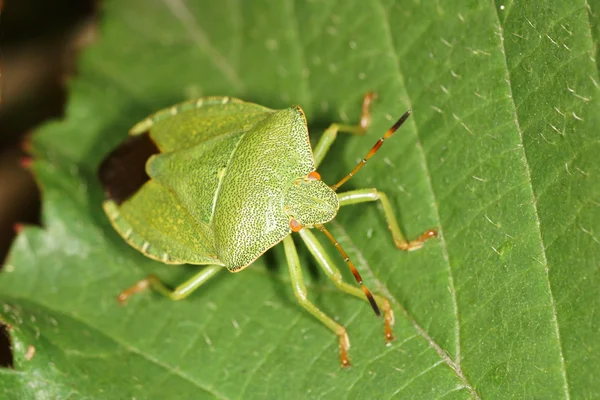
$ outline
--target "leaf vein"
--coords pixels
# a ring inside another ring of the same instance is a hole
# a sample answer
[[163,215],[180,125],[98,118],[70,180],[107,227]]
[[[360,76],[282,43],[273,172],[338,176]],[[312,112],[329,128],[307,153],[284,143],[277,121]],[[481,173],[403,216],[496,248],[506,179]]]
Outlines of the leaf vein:
[[496,8],[496,16],[498,20],[499,34],[500,44],[503,57],[502,58],[505,65],[506,75],[506,81],[513,105],[515,126],[522,146],[522,155],[526,174],[528,179],[532,200],[532,204],[536,219],[537,232],[539,236],[540,248],[541,254],[543,258],[544,269],[550,300],[553,323],[558,346],[564,392],[566,400],[570,399],[570,394],[562,343],[559,328],[555,301],[550,281],[549,272],[549,268],[541,227],[539,212],[537,206],[537,201],[531,181],[531,172],[528,161],[523,138],[523,131],[519,123],[518,110],[515,103],[513,93],[504,40],[504,30]]
[[[456,295],[456,291],[454,287],[454,280],[446,242],[444,236],[438,207],[435,201],[435,194],[431,180],[431,176],[417,128],[413,120],[415,126],[416,146],[418,150],[427,185],[432,197],[432,207],[438,224],[439,236],[442,250],[442,254],[448,266],[449,289],[451,294],[455,323],[455,347],[456,361],[453,361],[431,337],[426,333],[424,329],[417,324],[415,319],[408,315],[408,311],[402,306],[403,311],[417,329],[428,341],[445,363],[453,369],[458,376],[469,388],[474,397],[479,398],[478,394],[468,382],[466,377],[463,373],[460,364],[461,360],[460,355],[460,328]],[[384,7],[380,0],[378,0],[374,3],[378,6],[383,22],[384,21],[383,27],[385,31],[387,43],[393,56],[393,60],[398,80],[404,87],[404,76],[400,68],[400,63],[395,50],[393,39],[390,29],[390,24]],[[388,295],[392,295],[387,287],[377,279],[379,285],[383,287]],[[409,95],[408,98],[409,107],[411,107],[411,100]],[[393,301],[400,305],[397,299],[393,298]]]
[[237,73],[226,58],[216,49],[211,44],[206,34],[200,27],[194,17],[185,4],[183,0],[163,0],[173,15],[181,22],[188,32],[191,38],[202,51],[209,55],[209,59],[213,60],[214,64],[218,67],[232,84],[237,91],[244,91],[244,85]]
[[101,330],[93,325],[88,321],[75,314],[71,314],[57,308],[53,307],[38,300],[11,295],[14,300],[33,304],[46,309],[54,313],[59,314],[71,319],[91,328],[99,334],[112,341],[131,353],[135,354],[155,365],[176,376],[188,382],[219,399],[226,400],[229,398],[217,391],[212,387],[196,380],[179,370],[145,353],[141,350],[122,340],[106,332]]

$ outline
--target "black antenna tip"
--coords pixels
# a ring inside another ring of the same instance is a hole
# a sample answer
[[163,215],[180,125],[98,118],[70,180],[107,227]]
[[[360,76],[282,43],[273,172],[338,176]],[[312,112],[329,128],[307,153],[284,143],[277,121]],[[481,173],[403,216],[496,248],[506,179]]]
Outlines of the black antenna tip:
[[400,125],[405,121],[406,121],[413,111],[409,110],[405,112],[400,119],[398,125]]
[[381,313],[379,308],[375,300],[370,292],[365,292],[367,298],[377,317],[381,317]]

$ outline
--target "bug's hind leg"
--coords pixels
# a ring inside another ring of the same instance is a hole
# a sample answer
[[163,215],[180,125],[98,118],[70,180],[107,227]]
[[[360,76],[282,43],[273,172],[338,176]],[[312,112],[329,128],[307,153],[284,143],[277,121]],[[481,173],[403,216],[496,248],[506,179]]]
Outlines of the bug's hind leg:
[[[299,233],[311,253],[323,270],[339,289],[364,301],[368,301],[363,291],[358,288],[343,281],[342,275],[320,243],[309,229],[302,229]],[[392,327],[394,323],[394,315],[389,301],[384,297],[374,294],[374,298],[378,305],[383,311],[385,340],[389,343],[395,339],[392,331]]]
[[313,150],[315,162],[315,167],[318,168],[337,136],[338,132],[360,135],[364,133],[370,124],[371,121],[370,106],[372,102],[376,97],[375,93],[371,92],[364,95],[362,106],[362,112],[359,124],[357,125],[351,125],[335,123],[330,125],[324,132],[322,136]]
[[294,289],[294,293],[300,304],[304,308],[318,319],[339,337],[340,359],[342,367],[350,366],[350,361],[348,355],[348,350],[350,346],[349,340],[345,328],[329,317],[319,309],[307,298],[307,290],[302,276],[300,264],[296,248],[290,235],[288,235],[283,241],[286,257],[288,263],[292,285]]
[[411,241],[407,241],[398,224],[390,203],[388,197],[382,192],[375,189],[362,189],[358,190],[354,190],[338,194],[338,198],[341,206],[356,204],[366,202],[380,201],[385,219],[392,234],[395,244],[398,249],[409,251],[416,250],[422,247],[425,241],[429,239],[437,236],[437,231],[433,229],[428,230],[423,233],[416,239]]
[[226,268],[222,266],[216,265],[209,265],[204,268],[194,276],[177,287],[173,290],[167,287],[156,275],[152,274],[145,278],[139,281],[135,284],[121,292],[116,299],[122,304],[126,303],[130,296],[146,289],[149,287],[153,289],[174,301],[184,299],[199,287],[206,282],[220,271]]

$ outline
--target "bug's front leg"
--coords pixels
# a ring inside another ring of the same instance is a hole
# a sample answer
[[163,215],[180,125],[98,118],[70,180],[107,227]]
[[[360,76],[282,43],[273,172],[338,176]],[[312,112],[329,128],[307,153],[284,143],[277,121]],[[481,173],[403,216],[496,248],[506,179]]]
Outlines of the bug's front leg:
[[313,151],[315,162],[315,168],[318,168],[333,143],[337,137],[338,132],[348,133],[358,135],[363,134],[367,129],[371,121],[370,107],[372,102],[376,97],[376,93],[370,92],[364,95],[362,106],[362,112],[359,124],[353,125],[334,123],[329,126],[325,131]]
[[341,366],[346,367],[351,365],[348,355],[348,351],[350,344],[345,328],[329,317],[314,305],[307,297],[307,290],[302,276],[300,264],[297,251],[291,236],[289,234],[283,241],[285,253],[289,268],[292,283],[295,295],[302,307],[304,308],[318,319],[339,337],[340,358]]
[[396,247],[401,250],[412,251],[421,248],[426,240],[437,236],[437,231],[433,229],[428,230],[421,234],[417,239],[410,241],[406,240],[398,224],[390,203],[386,195],[382,192],[375,189],[359,189],[338,194],[338,198],[341,206],[356,204],[366,202],[380,201],[385,219],[392,234]]
[[126,304],[127,300],[134,294],[144,290],[150,287],[160,293],[172,300],[180,300],[187,297],[195,290],[219,272],[225,269],[224,267],[217,265],[209,265],[204,268],[194,276],[177,287],[173,290],[167,287],[156,275],[152,274],[145,278],[139,281],[135,284],[121,292],[116,299],[122,304]]

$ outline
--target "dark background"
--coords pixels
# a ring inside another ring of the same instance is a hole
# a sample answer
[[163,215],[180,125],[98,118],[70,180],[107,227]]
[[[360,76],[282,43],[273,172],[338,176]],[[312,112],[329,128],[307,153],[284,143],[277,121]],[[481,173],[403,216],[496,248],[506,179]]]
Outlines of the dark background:
[[[21,165],[26,163],[27,137],[35,128],[47,120],[61,117],[67,97],[68,80],[76,73],[76,59],[79,51],[94,40],[96,32],[97,0],[0,0],[0,49],[1,83],[0,118],[0,268],[3,264],[19,224],[39,224],[40,205],[38,192],[33,176]],[[12,362],[8,338],[4,327],[0,325],[0,367],[11,366]]]

